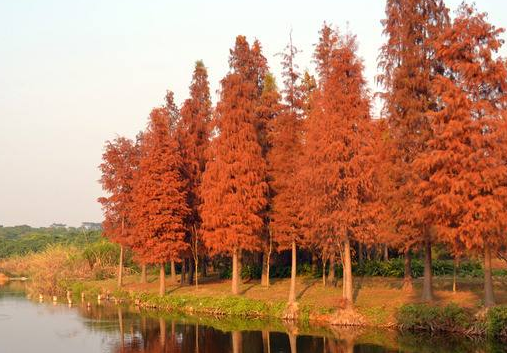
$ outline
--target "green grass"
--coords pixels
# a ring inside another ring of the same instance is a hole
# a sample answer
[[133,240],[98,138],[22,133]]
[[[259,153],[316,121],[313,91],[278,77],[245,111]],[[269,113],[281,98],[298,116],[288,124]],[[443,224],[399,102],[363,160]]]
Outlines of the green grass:
[[273,302],[269,303],[264,301],[245,298],[237,296],[209,297],[199,297],[188,295],[166,295],[162,297],[151,293],[132,293],[131,298],[138,301],[142,306],[153,307],[160,309],[176,311],[202,313],[216,315],[223,315],[247,318],[254,318],[271,317],[282,318],[286,306],[286,302]]
[[384,325],[387,323],[389,315],[388,311],[383,307],[375,306],[371,306],[373,307],[367,307],[361,310],[361,314],[363,314],[367,319],[370,323],[376,326]]

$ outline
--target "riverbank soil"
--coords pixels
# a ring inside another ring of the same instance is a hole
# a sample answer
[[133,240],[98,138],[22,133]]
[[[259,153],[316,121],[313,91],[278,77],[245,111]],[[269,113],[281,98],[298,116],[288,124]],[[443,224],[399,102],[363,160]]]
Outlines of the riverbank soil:
[[[397,309],[404,304],[411,303],[419,303],[422,289],[422,279],[414,279],[414,290],[408,293],[402,290],[403,279],[372,277],[355,277],[354,282],[354,294],[355,307],[359,313],[363,315],[369,324],[376,325],[392,325],[396,323],[395,316]],[[326,316],[335,312],[340,308],[341,303],[342,289],[340,285],[333,287],[323,287],[320,278],[299,278],[297,282],[297,300],[300,306],[308,307],[312,316],[318,320],[319,315]],[[483,292],[483,283],[481,278],[459,278],[457,284],[457,292],[452,293],[453,283],[452,277],[434,277],[434,283],[435,305],[443,306],[451,303],[455,303],[472,311],[479,311],[482,304]],[[166,284],[166,295],[190,295],[200,297],[219,297],[230,296],[230,280],[221,280],[215,277],[200,279],[199,287],[175,285],[168,280]],[[290,279],[273,279],[269,288],[264,288],[258,280],[252,280],[241,284],[239,294],[247,298],[271,302],[282,302],[287,301],[290,283]],[[157,276],[149,276],[147,284],[140,284],[139,275],[127,276],[124,280],[124,290],[129,291],[157,293],[159,284]],[[507,278],[503,277],[494,279],[496,299],[498,304],[507,304]],[[88,284],[100,287],[105,291],[113,292],[117,288],[115,279],[90,282]]]

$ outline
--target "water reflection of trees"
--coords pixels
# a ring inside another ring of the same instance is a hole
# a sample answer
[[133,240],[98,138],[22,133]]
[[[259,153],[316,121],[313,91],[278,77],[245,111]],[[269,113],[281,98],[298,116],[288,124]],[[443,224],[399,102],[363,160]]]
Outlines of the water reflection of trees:
[[267,323],[265,330],[257,322],[249,329],[243,321],[235,331],[232,322],[227,322],[227,319],[216,321],[214,326],[209,318],[185,317],[152,312],[139,311],[111,305],[90,307],[80,306],[79,310],[86,319],[85,324],[92,330],[103,331],[117,338],[110,352],[119,353],[251,353],[257,352],[268,353],[308,353],[333,353],[416,352],[451,352],[455,353],[468,352],[500,352],[498,345],[481,341],[477,342],[461,338],[457,339],[447,336],[443,340],[438,338],[392,332],[381,330],[376,331],[370,330],[364,332],[360,330],[347,328],[329,328],[316,335],[292,325],[282,324],[278,326]]
[[[224,331],[192,321],[188,322],[184,319],[174,319],[141,315],[132,315],[119,308],[116,309],[116,316],[103,308],[93,310],[87,310],[84,315],[92,316],[98,314],[102,320],[112,321],[115,317],[118,321],[117,330],[119,334],[119,338],[113,352],[118,353],[198,353],[202,352],[211,353],[251,353],[258,352],[269,353],[273,352],[302,353],[308,352],[343,353],[353,352],[354,338],[352,334],[346,335],[342,338],[328,338],[306,335],[299,335],[297,329],[288,326],[286,332],[254,331]],[[104,326],[95,324],[90,321],[90,327],[101,330]]]

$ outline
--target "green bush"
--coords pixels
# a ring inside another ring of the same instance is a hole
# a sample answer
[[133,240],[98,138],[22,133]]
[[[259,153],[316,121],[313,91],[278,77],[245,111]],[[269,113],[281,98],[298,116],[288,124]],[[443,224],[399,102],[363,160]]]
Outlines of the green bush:
[[454,266],[452,262],[453,261],[443,260],[434,260],[432,264],[432,272],[434,276],[443,276],[452,275],[454,271]]
[[484,272],[481,263],[477,261],[466,261],[468,262],[464,262],[460,263],[460,265],[458,269],[458,275],[462,277],[482,277],[484,276]]
[[[353,270],[354,274],[359,276],[386,277],[393,277],[402,278],[404,275],[404,260],[400,258],[396,258],[388,261],[380,261],[374,260],[366,261],[361,265],[354,265]],[[466,262],[462,262],[457,269],[457,275],[461,277],[483,277],[483,270],[480,262],[472,261],[468,261]],[[435,260],[432,264],[432,272],[434,276],[452,276],[454,271],[453,260]],[[414,259],[411,264],[412,276],[415,278],[422,277],[424,272],[424,266],[422,261],[418,259]],[[500,271],[495,272],[495,275],[504,275],[507,271]]]
[[[258,265],[242,265],[241,278],[244,279],[260,279],[262,274],[262,267]],[[290,278],[291,274],[291,266],[270,266],[270,278]],[[302,264],[297,264],[297,276],[308,276],[312,274],[312,270],[310,264],[306,263]],[[223,268],[220,272],[220,278],[225,279],[231,279],[232,275],[232,268],[229,266]]]
[[401,328],[411,330],[442,331],[461,332],[468,329],[472,326],[471,315],[465,309],[460,307],[455,304],[450,304],[444,307],[440,307],[430,306],[426,304],[408,304],[402,306],[398,311],[396,315],[397,321]]
[[[388,261],[370,260],[365,261],[360,265],[356,263],[353,264],[353,274],[356,276],[381,277],[389,277],[402,278],[404,275],[404,259],[400,258],[394,258]],[[457,275],[461,277],[483,277],[483,271],[481,263],[476,261],[467,261],[461,263],[457,270]],[[432,264],[432,271],[434,276],[452,276],[454,272],[453,260],[434,260]],[[298,276],[306,276],[313,275],[317,277],[322,277],[322,267],[320,266],[314,274],[311,265],[307,263],[297,264],[297,272]],[[291,274],[291,266],[271,266],[270,271],[270,278],[289,278]],[[248,278],[259,279],[261,276],[261,267],[257,265],[245,265],[242,269],[242,278]],[[424,266],[422,261],[418,259],[413,259],[411,265],[411,271],[414,278],[422,277],[424,272]],[[221,278],[231,279],[231,267],[224,267],[220,274]],[[342,274],[342,264],[337,264],[335,268],[336,278],[341,278]],[[507,270],[495,270],[494,276],[507,276]],[[329,266],[325,271],[329,273]]]
[[[396,258],[388,261],[382,261],[372,260],[363,262],[363,264],[359,265],[354,265],[353,270],[354,274],[359,276],[384,277],[393,277],[402,278],[404,275],[404,260],[400,258]],[[416,278],[422,276],[423,272],[423,266],[421,261],[417,260],[412,260],[412,276]]]
[[507,339],[507,305],[497,306],[489,309],[486,317],[486,326],[487,334],[492,337],[497,338],[502,337]]
[[105,265],[109,265],[116,266],[118,263],[120,252],[120,247],[116,244],[114,244],[106,240],[103,240],[98,242],[92,243],[86,246],[83,251],[83,257],[89,262],[90,268],[94,268],[96,264]]

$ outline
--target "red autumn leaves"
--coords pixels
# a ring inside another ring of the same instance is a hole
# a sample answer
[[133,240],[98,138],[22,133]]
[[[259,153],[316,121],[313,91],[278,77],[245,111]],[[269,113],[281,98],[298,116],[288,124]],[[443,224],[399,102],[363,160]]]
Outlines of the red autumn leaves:
[[[135,143],[121,137],[106,145],[101,182],[109,196],[100,199],[105,213],[104,230],[110,239],[132,249],[139,263],[161,264],[193,255],[196,263],[202,256],[232,256],[233,271],[232,292],[239,293],[239,270],[242,253],[260,252],[264,255],[263,266],[269,266],[270,252],[292,249],[293,275],[289,301],[294,302],[296,247],[303,248],[319,256],[323,262],[338,257],[343,265],[344,299],[352,304],[352,258],[356,244],[386,244],[410,257],[410,250],[426,248],[424,299],[431,300],[431,243],[443,243],[457,256],[482,253],[486,260],[486,283],[492,279],[488,269],[491,252],[506,244],[504,230],[507,225],[507,128],[505,124],[507,100],[507,63],[496,54],[502,43],[499,30],[489,24],[485,16],[464,4],[452,22],[442,0],[388,0],[383,25],[387,40],[381,51],[379,80],[385,89],[382,95],[385,104],[381,120],[371,119],[371,95],[366,86],[362,61],[358,56],[356,38],[323,25],[314,55],[317,77],[299,73],[296,63],[297,49],[290,43],[283,57],[283,89],[278,88],[257,40],[251,46],[244,36],[237,36],[234,48],[230,50],[229,71],[220,83],[220,96],[215,108],[211,104],[207,72],[202,62],[197,62],[190,88],[190,96],[179,110],[169,92],[166,106],[152,110],[147,128]],[[486,285],[486,305],[493,304],[492,286]]]

